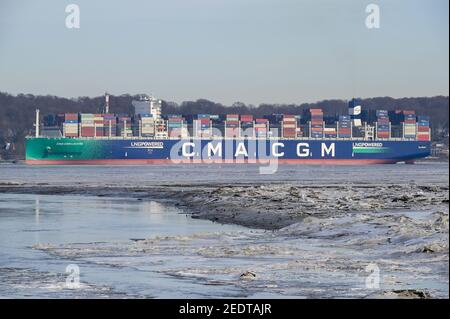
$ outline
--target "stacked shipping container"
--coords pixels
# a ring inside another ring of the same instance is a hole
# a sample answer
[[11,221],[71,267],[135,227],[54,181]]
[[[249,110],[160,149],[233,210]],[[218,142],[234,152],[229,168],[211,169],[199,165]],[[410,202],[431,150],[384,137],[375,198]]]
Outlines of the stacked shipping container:
[[296,120],[296,137],[303,137],[303,133],[301,127],[301,115],[297,115],[295,116]]
[[168,133],[167,128],[166,121],[162,119],[155,119],[155,138],[161,138],[163,139],[168,137]]
[[351,119],[350,115],[341,115],[340,117],[339,115],[338,130],[338,137],[343,138],[351,138],[352,134],[351,133],[352,128]]
[[103,114],[103,136],[117,136],[117,119],[115,115],[113,114]]
[[124,137],[129,137],[133,136],[133,134],[131,126],[131,117],[122,115],[120,116],[118,116],[118,122],[117,127],[118,131],[118,135]]
[[311,120],[310,123],[310,137],[315,138],[323,138],[323,137],[324,129],[323,131],[324,126],[323,117],[323,113],[322,109],[310,109]]
[[427,116],[418,116],[417,131],[417,139],[420,141],[429,141],[431,140],[430,127],[429,117]]
[[416,127],[417,125],[415,112],[414,111],[404,110],[403,113],[403,134],[404,138],[411,138],[415,139],[416,137]]
[[67,137],[77,137],[79,136],[78,125],[79,127],[78,114],[76,113],[66,113],[64,118],[63,129],[63,135]]
[[94,116],[94,114],[88,113],[81,113],[80,117],[81,119],[81,127],[80,132],[82,137],[94,137],[95,135]]
[[295,116],[293,115],[283,115],[282,124],[282,137],[287,138],[296,138],[297,121]]
[[337,136],[337,131],[336,127],[324,127],[324,137],[327,138],[336,138]]
[[141,136],[144,137],[154,137],[155,135],[155,121],[152,114],[140,114],[140,122]]
[[104,135],[104,119],[103,114],[94,114],[94,127],[95,131],[94,132],[94,136],[99,137],[105,136]]
[[228,138],[232,138],[239,137],[240,135],[240,130],[239,115],[237,114],[228,114],[226,115],[225,126],[225,137]]
[[390,123],[389,119],[388,112],[387,110],[378,110],[376,111],[377,121],[376,125],[377,129],[377,138],[382,139],[386,139],[390,137]]
[[266,138],[268,137],[269,127],[269,122],[267,119],[261,118],[257,118],[255,121],[255,136],[258,138]]
[[[119,136],[126,137],[139,136],[151,138],[184,138],[188,136],[187,125],[182,115],[168,115],[166,120],[154,118],[152,114],[140,114],[134,119],[126,115],[117,116],[113,114],[67,113],[58,115],[58,123],[63,126],[63,135],[67,137],[112,137]],[[266,138],[270,136],[270,121],[265,118],[254,119],[252,115],[227,114],[225,121],[225,138],[238,138],[244,136]],[[325,126],[322,109],[310,109],[311,118],[310,123],[310,138],[352,138],[352,124],[350,115],[341,115],[335,126]],[[393,136],[402,136],[408,139],[416,139],[422,141],[427,141],[431,140],[429,117],[425,116],[416,117],[415,111],[397,111],[399,113]],[[281,121],[282,137],[287,138],[297,138],[302,137],[300,116],[280,114],[276,120]],[[376,139],[389,139],[391,135],[391,124],[388,110],[376,110]],[[194,121],[194,136],[198,138],[212,138],[212,120],[213,116],[205,114],[199,114]]]
[[186,132],[184,124],[184,118],[180,115],[169,115],[168,118],[168,136],[172,138],[178,138],[185,137],[187,132]]
[[241,136],[255,137],[254,136],[254,127],[253,116],[251,115],[242,115],[240,116],[240,120]]
[[198,114],[196,119],[194,121],[194,126],[196,134],[196,137],[201,138],[210,138],[212,135],[212,122],[209,114]]

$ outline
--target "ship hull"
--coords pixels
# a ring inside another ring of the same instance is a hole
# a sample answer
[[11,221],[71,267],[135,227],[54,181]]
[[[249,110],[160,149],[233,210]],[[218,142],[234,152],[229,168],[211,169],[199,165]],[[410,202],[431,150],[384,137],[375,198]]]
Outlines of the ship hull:
[[321,164],[342,165],[389,164],[400,162],[410,162],[430,155],[430,142],[424,141],[397,141],[389,140],[377,141],[326,139],[258,140],[197,140],[193,139],[175,140],[133,139],[97,139],[75,138],[28,138],[26,142],[26,164],[55,165],[135,165],[158,164],[186,164],[215,163],[220,164],[243,163],[267,163],[276,162],[280,164]]

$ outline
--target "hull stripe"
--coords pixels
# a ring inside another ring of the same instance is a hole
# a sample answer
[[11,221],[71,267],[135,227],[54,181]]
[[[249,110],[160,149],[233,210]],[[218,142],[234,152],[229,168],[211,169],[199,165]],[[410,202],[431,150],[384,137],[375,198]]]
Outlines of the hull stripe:
[[[258,161],[252,160],[251,161],[245,160],[185,160],[155,159],[94,159],[92,160],[26,160],[25,163],[31,165],[136,165],[159,164],[269,164],[271,161],[263,160]],[[295,164],[318,165],[359,165],[382,164],[395,164],[400,160],[388,159],[279,159],[277,164]]]

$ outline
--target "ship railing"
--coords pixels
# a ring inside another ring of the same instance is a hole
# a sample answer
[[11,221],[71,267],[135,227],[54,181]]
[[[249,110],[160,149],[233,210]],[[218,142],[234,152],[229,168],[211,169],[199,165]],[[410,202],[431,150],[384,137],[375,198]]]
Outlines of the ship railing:
[[[299,140],[303,141],[310,140],[329,140],[350,141],[363,140],[368,141],[372,140],[379,141],[416,141],[419,139],[415,138],[394,137],[386,138],[379,138],[369,139],[362,137],[355,137],[345,138],[341,137],[331,138],[322,137],[324,138],[300,137],[291,138],[281,137],[275,137],[271,136],[267,137],[232,137],[212,136],[207,139],[216,140],[249,140]],[[122,139],[130,140],[149,139],[168,140],[189,139],[199,139],[200,137],[185,136],[181,137],[162,137],[164,138],[137,136],[99,136],[95,137],[65,137],[67,138],[71,138],[91,140],[124,140]],[[33,138],[34,136],[29,135],[25,138]]]

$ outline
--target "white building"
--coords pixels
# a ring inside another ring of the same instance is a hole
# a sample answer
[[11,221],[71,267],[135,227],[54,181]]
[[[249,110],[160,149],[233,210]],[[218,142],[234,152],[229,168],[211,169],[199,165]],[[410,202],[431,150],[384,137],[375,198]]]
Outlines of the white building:
[[142,95],[139,100],[133,100],[132,103],[135,109],[135,113],[136,115],[141,114],[151,114],[154,119],[160,119],[161,115],[162,101],[145,95]]

